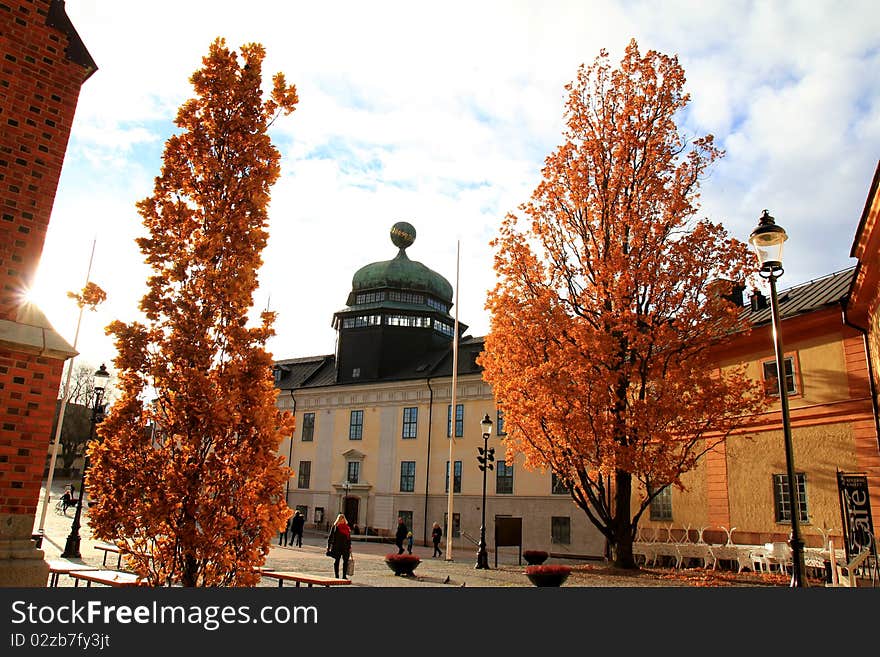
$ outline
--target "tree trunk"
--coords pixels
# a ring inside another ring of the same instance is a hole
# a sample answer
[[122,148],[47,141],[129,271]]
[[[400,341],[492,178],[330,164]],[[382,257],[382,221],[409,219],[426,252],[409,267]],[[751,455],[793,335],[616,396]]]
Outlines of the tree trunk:
[[195,587],[197,584],[199,571],[198,567],[198,563],[194,556],[190,554],[184,554],[184,568],[181,574],[181,584],[185,587]]
[[614,521],[614,566],[619,568],[632,569],[637,568],[633,555],[633,544],[631,526],[631,474],[618,469],[615,474],[615,498]]

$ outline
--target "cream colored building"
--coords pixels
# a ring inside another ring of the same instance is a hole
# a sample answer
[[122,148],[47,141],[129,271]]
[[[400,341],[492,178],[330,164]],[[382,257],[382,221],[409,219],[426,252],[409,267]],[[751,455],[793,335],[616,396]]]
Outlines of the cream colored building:
[[[347,308],[335,316],[339,337],[337,354],[276,361],[277,405],[296,414],[296,432],[279,448],[295,472],[287,492],[288,504],[306,514],[307,526],[328,524],[341,512],[362,531],[393,535],[400,515],[406,519],[417,543],[429,541],[432,522],[439,522],[446,532],[449,505],[448,462],[453,461],[452,522],[455,554],[475,554],[480,533],[483,475],[476,458],[483,444],[480,422],[488,414],[494,425],[487,445],[495,450],[494,469],[486,473],[486,538],[490,551],[494,550],[495,517],[508,516],[522,519],[522,548],[602,556],[605,541],[574,505],[566,491],[553,492],[551,473],[524,469],[521,459],[507,460],[504,453],[503,419],[475,361],[482,348],[482,339],[462,336],[458,351],[455,438],[451,445],[447,436],[452,400],[451,286],[442,276],[408,259],[405,253],[415,236],[411,226],[403,226],[413,237],[398,236],[398,258],[365,266],[355,274]],[[515,555],[517,547],[503,547]]]
[[[418,543],[428,542],[433,521],[441,523],[447,536],[448,462],[454,462],[452,508],[455,555],[475,553],[480,532],[483,474],[477,465],[478,448],[483,446],[480,423],[487,414],[494,424],[488,445],[495,449],[495,469],[488,472],[486,492],[486,536],[490,553],[494,550],[496,518],[521,518],[523,549],[544,549],[556,555],[603,556],[606,541],[564,490],[556,489],[550,472],[525,470],[521,458],[506,459],[502,416],[476,362],[484,340],[460,333],[456,395],[456,437],[450,449],[452,389],[452,288],[443,277],[405,255],[416,233],[409,224],[396,224],[391,239],[400,250],[394,259],[367,265],[355,273],[346,307],[334,316],[338,337],[336,354],[276,361],[275,373],[279,407],[296,413],[296,433],[280,450],[295,472],[287,489],[288,505],[305,513],[308,526],[326,527],[341,511],[362,533],[393,534],[399,517],[405,517]],[[847,270],[779,292],[791,413],[794,459],[800,493],[802,533],[807,545],[820,546],[829,535],[842,547],[843,525],[836,473],[866,474],[875,521],[880,510],[880,456],[874,398],[869,375],[865,332],[847,322],[843,311],[855,272]],[[726,542],[757,544],[788,539],[792,506],[788,498],[781,414],[774,387],[775,366],[769,304],[761,294],[738,300],[754,328],[716,356],[721,368],[746,361],[755,379],[765,381],[771,403],[766,413],[752,418],[683,478],[686,490],[668,489],[641,518],[642,537],[700,540]]]

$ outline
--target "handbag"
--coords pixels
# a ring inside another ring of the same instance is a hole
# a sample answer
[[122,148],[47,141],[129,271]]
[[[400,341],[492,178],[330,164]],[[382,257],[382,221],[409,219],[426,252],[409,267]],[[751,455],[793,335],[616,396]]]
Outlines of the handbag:
[[355,571],[355,561],[353,557],[350,557],[346,570],[346,575],[350,576],[354,575]]

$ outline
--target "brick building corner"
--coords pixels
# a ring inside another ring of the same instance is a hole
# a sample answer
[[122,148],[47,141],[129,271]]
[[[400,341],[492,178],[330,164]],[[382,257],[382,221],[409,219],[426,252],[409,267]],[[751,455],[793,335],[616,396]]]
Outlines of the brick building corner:
[[45,586],[49,568],[32,537],[54,411],[64,362],[76,352],[52,327],[42,312],[24,300],[24,292],[30,287],[39,264],[81,86],[97,68],[66,14],[64,0],[0,0],[0,586]]

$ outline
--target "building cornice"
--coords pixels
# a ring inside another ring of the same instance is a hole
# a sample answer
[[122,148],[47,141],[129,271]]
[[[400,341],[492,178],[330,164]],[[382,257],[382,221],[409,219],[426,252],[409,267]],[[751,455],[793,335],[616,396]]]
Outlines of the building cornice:
[[[310,411],[316,409],[349,408],[353,405],[376,406],[399,406],[406,403],[415,404],[433,402],[447,402],[451,401],[452,377],[439,377],[428,379],[415,379],[387,382],[372,382],[368,384],[353,384],[297,389],[295,393],[297,401],[297,411]],[[491,387],[483,381],[480,372],[457,376],[457,401],[462,403],[470,400],[492,398]]]

